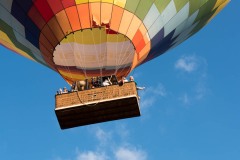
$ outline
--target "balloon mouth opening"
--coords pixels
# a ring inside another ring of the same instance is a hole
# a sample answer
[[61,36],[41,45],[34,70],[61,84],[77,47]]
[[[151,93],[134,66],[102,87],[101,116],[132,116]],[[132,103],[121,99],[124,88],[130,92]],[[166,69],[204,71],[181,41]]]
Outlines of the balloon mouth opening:
[[[84,75],[84,78],[89,77],[100,75],[104,75],[104,76],[113,74],[116,75],[122,72],[126,73],[127,72],[122,70],[128,70],[130,71],[136,50],[132,42],[129,38],[122,34],[114,31],[106,27],[100,27],[96,28],[79,30],[68,35],[57,45],[53,54],[53,60],[56,66],[58,71],[63,74],[67,74],[78,75]],[[78,72],[80,74],[72,74]],[[83,79],[79,77],[78,79]]]

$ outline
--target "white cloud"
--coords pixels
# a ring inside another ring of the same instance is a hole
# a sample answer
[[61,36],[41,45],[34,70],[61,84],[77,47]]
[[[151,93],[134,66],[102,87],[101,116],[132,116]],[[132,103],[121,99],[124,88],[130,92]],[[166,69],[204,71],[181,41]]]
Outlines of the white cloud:
[[175,64],[175,68],[186,72],[190,72],[188,73],[195,71],[197,69],[198,65],[198,59],[194,56],[187,56],[183,57],[177,60],[177,62]]
[[[95,147],[95,150],[89,150],[81,152],[80,152],[78,148],[76,150],[76,156],[72,159],[77,160],[147,160],[147,153],[143,150],[136,147],[128,143],[124,137],[128,137],[129,135],[129,129],[124,125],[120,125],[118,129],[117,126],[115,129],[105,130],[99,127],[95,128],[92,130],[90,130],[93,134],[99,142]],[[106,143],[103,147],[102,143]],[[127,130],[125,131],[120,131],[122,130]]]
[[78,154],[76,160],[108,160],[109,158],[103,153],[96,152],[90,151],[86,152],[83,152]]
[[154,104],[157,100],[158,99],[162,97],[166,97],[167,96],[167,92],[163,84],[160,83],[156,86],[158,87],[145,87],[147,88],[143,91],[140,91],[140,98],[141,108],[147,108],[153,106]]
[[[109,153],[109,156],[106,155],[104,151],[94,151],[78,152],[76,158],[76,160],[147,160],[147,154],[145,151],[138,149],[134,147],[126,146],[120,146],[120,147],[111,153]],[[110,156],[111,155],[113,156]]]
[[[184,56],[178,59],[175,64],[175,68],[181,71],[183,71],[189,73],[195,73],[193,74],[189,74],[187,75],[181,74],[180,78],[182,79],[179,79],[184,81],[183,85],[185,85],[182,90],[181,92],[185,92],[185,93],[180,95],[178,98],[185,106],[193,104],[197,101],[202,100],[208,93],[210,89],[208,88],[207,87],[207,77],[208,79],[207,70],[207,62],[205,58],[198,56],[194,55],[190,55],[188,56]],[[187,79],[187,84],[186,82]]]
[[137,150],[136,148],[121,147],[115,152],[115,156],[116,160],[145,160],[147,159],[147,155],[144,151],[140,150]]
[[110,141],[112,136],[110,131],[108,132],[103,130],[102,128],[98,127],[97,127],[95,132],[96,136],[96,137],[99,141],[101,145],[105,145]]
[[159,83],[157,87],[153,89],[153,94],[154,92],[157,96],[158,95],[162,97],[165,97],[167,94],[166,90],[163,84],[160,83],[160,85]]
[[185,105],[189,105],[190,103],[190,98],[186,92],[185,94],[184,94],[179,98],[181,102]]
[[142,105],[140,105],[142,109],[149,108],[147,107],[153,106],[154,102],[155,104],[156,98],[154,97],[150,97],[152,96],[147,97],[143,96],[145,97],[141,98],[140,103]]
[[127,128],[125,124],[118,124],[116,127],[117,136],[118,134],[122,140],[124,140],[128,138],[129,138],[130,132],[128,128]]
[[203,72],[201,76],[200,76],[198,81],[195,87],[195,99],[197,100],[201,100],[206,97],[206,94],[207,96],[210,92],[210,90],[207,86],[207,81],[208,77],[207,76],[207,72]]

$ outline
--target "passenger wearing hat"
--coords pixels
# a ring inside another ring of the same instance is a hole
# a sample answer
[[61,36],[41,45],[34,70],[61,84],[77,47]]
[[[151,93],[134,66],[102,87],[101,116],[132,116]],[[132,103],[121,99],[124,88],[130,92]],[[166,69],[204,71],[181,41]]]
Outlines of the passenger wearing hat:
[[66,87],[63,88],[63,93],[68,93],[68,91]]

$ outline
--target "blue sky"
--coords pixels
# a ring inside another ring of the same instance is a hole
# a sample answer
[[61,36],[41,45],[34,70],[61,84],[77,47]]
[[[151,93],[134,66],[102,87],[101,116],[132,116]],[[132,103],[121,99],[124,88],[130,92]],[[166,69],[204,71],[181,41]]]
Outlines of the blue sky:
[[57,74],[49,69],[10,52],[6,48],[0,47],[0,70],[1,74],[0,111],[0,159],[7,160],[124,160],[227,160],[240,160],[240,61],[240,34],[239,29],[240,1],[232,0],[228,6],[206,27],[197,34],[179,46],[156,59],[138,68],[132,73],[140,86],[145,86],[147,90],[140,92],[142,117],[92,125],[65,130],[60,130],[54,111],[54,95],[57,89],[67,85]]

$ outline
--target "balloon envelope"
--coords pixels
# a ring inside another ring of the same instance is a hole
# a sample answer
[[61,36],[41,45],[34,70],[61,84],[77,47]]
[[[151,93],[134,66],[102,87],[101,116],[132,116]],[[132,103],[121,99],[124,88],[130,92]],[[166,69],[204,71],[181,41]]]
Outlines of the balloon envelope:
[[8,48],[25,57],[49,67],[59,73],[66,81],[70,82],[84,79],[96,76],[101,76],[114,74],[119,77],[126,76],[136,67],[157,57],[187,39],[207,24],[230,0],[0,0],[0,44]]

